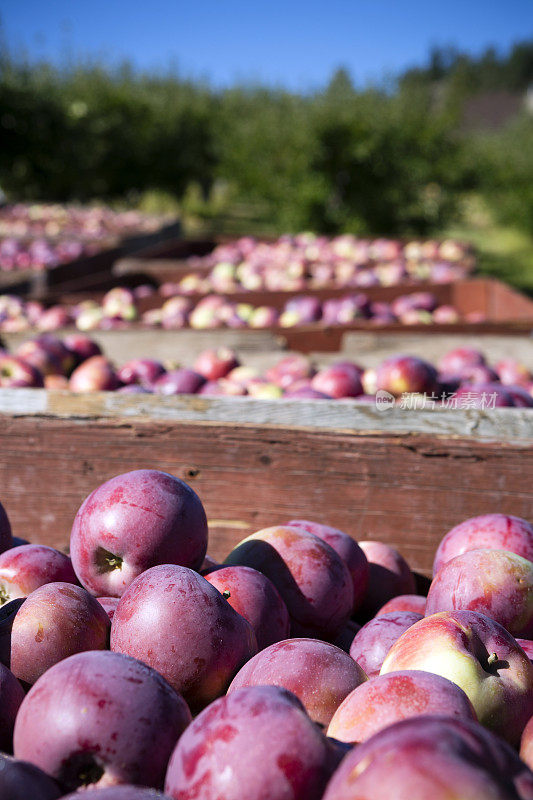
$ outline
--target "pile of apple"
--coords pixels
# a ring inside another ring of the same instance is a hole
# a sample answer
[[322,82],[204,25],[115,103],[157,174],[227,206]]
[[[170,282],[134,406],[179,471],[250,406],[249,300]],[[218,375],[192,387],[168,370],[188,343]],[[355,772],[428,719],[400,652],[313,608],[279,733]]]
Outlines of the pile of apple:
[[[373,302],[363,293],[351,294],[336,298],[324,300],[312,295],[300,295],[287,300],[281,312],[271,305],[254,306],[250,303],[236,302],[218,294],[210,294],[195,302],[184,296],[172,296],[163,302],[161,307],[148,310],[141,315],[141,321],[150,327],[160,326],[166,329],[179,329],[185,327],[204,329],[223,327],[238,328],[262,328],[277,327],[288,328],[312,324],[320,324],[329,327],[364,322],[374,325],[386,325],[396,323],[408,325],[437,323],[442,324],[457,323],[461,318],[456,308],[449,305],[439,305],[435,295],[430,292],[418,292],[407,295],[402,295],[391,302]],[[76,313],[76,326],[87,331],[93,327],[110,326],[110,319],[106,316],[105,301],[99,309],[94,304]],[[125,312],[115,318],[115,327],[121,327],[128,318],[136,304],[131,299],[124,303]],[[466,322],[482,322],[485,318],[481,312],[471,312],[464,317]],[[127,294],[122,290],[125,301]]]
[[[172,330],[190,327],[194,329],[294,327],[314,323],[330,326],[344,325],[355,322],[367,322],[375,326],[396,323],[408,325],[437,323],[449,324],[458,322],[461,318],[457,310],[451,305],[439,305],[434,294],[427,292],[418,292],[401,296],[390,302],[372,302],[363,292],[323,301],[309,294],[290,298],[281,311],[270,305],[256,306],[249,303],[235,302],[221,295],[209,294],[196,301],[181,295],[167,296],[161,286],[160,306],[141,312],[138,301],[156,293],[152,286],[142,285],[134,289],[116,287],[107,292],[100,302],[91,298],[74,305],[58,304],[47,307],[37,301],[27,301],[16,295],[0,295],[0,331],[15,332],[36,328],[41,331],[56,331],[64,327],[75,326],[81,331],[119,329],[127,328],[133,323]],[[479,312],[471,312],[464,316],[466,322],[483,322],[486,316]]]
[[105,206],[82,206],[50,204],[20,204],[0,207],[0,271],[9,271],[21,269],[44,270],[97,252],[103,248],[113,245],[118,239],[144,232],[156,231],[164,223],[162,218],[135,211],[117,211]]
[[193,294],[213,292],[274,291],[301,291],[311,288],[338,287],[393,286],[407,283],[429,281],[440,283],[448,283],[465,277],[474,265],[469,247],[456,241],[411,241],[403,243],[398,240],[379,239],[373,240],[359,239],[349,233],[332,238],[304,233],[294,236],[284,235],[274,242],[264,242],[249,236],[217,246],[208,256],[188,258],[191,272],[169,286],[175,294]]
[[94,245],[71,239],[66,239],[56,242],[40,238],[32,240],[22,240],[12,237],[0,238],[0,271],[27,270],[33,270],[37,271],[44,270],[72,261],[84,255],[91,255],[99,250]]
[[426,597],[416,592],[415,576],[398,550],[374,539],[358,543],[346,533],[315,521],[295,520],[259,531],[240,542],[220,565],[207,555],[208,524],[201,500],[186,483],[162,471],[142,469],[117,476],[96,488],[78,509],[70,536],[70,556],[44,545],[14,542],[6,511],[0,506],[0,793],[1,800],[53,800],[89,797],[95,800],[321,800],[532,800],[533,790],[533,527],[524,519],[492,512],[460,523],[444,536],[435,555],[433,579]]
[[151,215],[135,210],[118,211],[104,205],[81,206],[72,204],[18,203],[0,207],[0,236],[13,236],[18,238],[41,237],[49,238],[70,237],[83,240],[98,240],[157,230],[164,219],[162,216]]
[[49,333],[22,343],[13,355],[0,352],[0,387],[44,387],[50,389],[69,389],[74,392],[117,391],[124,393],[154,393],[164,395],[195,394],[207,396],[247,396],[266,399],[282,398],[316,400],[353,398],[361,402],[374,402],[378,390],[399,398],[405,395],[425,395],[434,406],[453,397],[458,402],[450,407],[533,407],[533,375],[527,367],[514,359],[503,359],[491,368],[480,351],[470,348],[458,348],[444,355],[436,367],[421,358],[405,355],[387,358],[375,369],[367,369],[350,360],[343,360],[318,369],[309,357],[297,354],[288,355],[264,372],[250,366],[242,365],[235,351],[225,347],[203,351],[196,359],[191,368],[162,363],[154,359],[136,357],[117,368],[102,353],[98,344],[84,334],[72,334],[61,340]]

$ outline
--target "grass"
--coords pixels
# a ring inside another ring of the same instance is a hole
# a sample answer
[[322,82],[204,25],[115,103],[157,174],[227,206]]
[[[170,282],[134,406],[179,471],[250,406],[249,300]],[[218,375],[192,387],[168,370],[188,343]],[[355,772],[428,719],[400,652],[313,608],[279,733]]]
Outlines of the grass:
[[477,196],[465,202],[461,222],[443,231],[442,235],[471,242],[477,251],[478,261],[478,274],[498,278],[533,296],[533,234],[513,227],[496,223],[490,212]]

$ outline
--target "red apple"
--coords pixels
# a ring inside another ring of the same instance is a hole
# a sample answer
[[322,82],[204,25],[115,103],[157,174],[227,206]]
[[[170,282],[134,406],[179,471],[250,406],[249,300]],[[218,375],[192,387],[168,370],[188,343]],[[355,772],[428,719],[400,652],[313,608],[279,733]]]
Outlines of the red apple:
[[236,612],[249,622],[256,636],[258,649],[262,650],[272,644],[289,637],[290,621],[287,608],[274,585],[266,576],[254,569],[243,566],[232,567],[223,567],[204,575],[205,579],[221,593]]
[[75,572],[83,586],[97,596],[120,596],[133,580],[148,568],[160,563],[179,564],[196,569],[202,564],[207,549],[207,521],[201,501],[196,494],[187,484],[175,477],[156,470],[136,470],[115,477],[100,486],[84,501],[75,518],[71,534],[71,556]]
[[446,678],[428,672],[412,670],[395,672],[374,677],[361,684],[350,693],[338,707],[329,725],[327,735],[339,741],[354,744],[365,741],[379,731],[401,720],[420,715],[436,714],[476,721],[476,716],[471,703],[463,690]]
[[43,377],[39,370],[20,358],[0,353],[0,388],[28,387],[43,387]]
[[10,668],[15,676],[26,684],[34,684],[39,677],[53,665],[73,654],[88,650],[99,650],[108,648],[110,625],[109,617],[97,601],[82,588],[68,583],[56,582],[44,585],[32,592],[16,613],[11,629]]
[[437,373],[434,367],[427,362],[415,357],[408,356],[388,357],[376,370],[376,389],[386,391],[395,396],[399,396],[405,393],[431,393],[436,389]]
[[420,595],[410,594],[406,594],[404,595],[399,595],[393,598],[386,603],[376,612],[375,616],[377,617],[388,613],[402,611],[411,611],[424,616],[426,607],[426,597]]
[[320,800],[334,765],[333,750],[319,728],[310,720],[298,699],[284,689],[273,686],[255,686],[241,689],[215,701],[196,718],[182,736],[170,760],[165,781],[165,793],[176,800],[183,798],[214,798],[222,800]]
[[249,623],[234,610],[215,587],[196,572],[181,566],[167,564],[150,568],[135,579],[123,595],[113,617],[111,636],[111,650],[134,656],[158,670],[194,709],[202,708],[225,691],[237,671],[258,650],[255,636]]
[[27,544],[11,548],[0,555],[0,605],[15,598],[26,597],[36,589],[46,584],[59,581],[74,584],[78,583],[70,558],[65,554],[53,548],[44,545],[32,544]]
[[350,655],[362,668],[369,677],[373,677],[379,674],[384,660],[391,647],[408,628],[424,617],[420,613],[408,611],[393,611],[374,618],[361,627],[354,637],[349,651]]
[[533,775],[510,746],[475,722],[436,715],[422,715],[393,724],[382,730],[365,742],[352,749],[344,759],[328,785],[322,800],[373,800],[380,797],[389,800],[516,800],[529,800],[533,795]]
[[317,536],[331,546],[345,563],[352,577],[354,602],[353,607],[354,612],[358,609],[367,591],[369,579],[369,567],[367,559],[362,549],[351,536],[335,528],[307,520],[292,520],[285,524],[304,530]]
[[396,549],[382,542],[369,540],[358,542],[369,563],[369,579],[368,588],[359,612],[362,618],[370,618],[389,600],[398,595],[415,593],[415,579],[406,561]]
[[240,363],[235,352],[227,347],[223,347],[216,350],[207,350],[200,353],[193,365],[193,369],[204,377],[207,381],[214,381],[227,376],[230,371],[239,366]]
[[258,570],[270,578],[285,602],[291,618],[291,636],[310,636],[315,638],[334,639],[346,623],[353,607],[353,586],[348,568],[332,547],[316,536],[301,529],[288,526],[278,526],[261,530],[241,541],[226,559],[225,564],[248,566]]
[[84,361],[94,356],[102,355],[101,349],[97,342],[87,336],[77,333],[67,335],[64,339],[63,343],[72,356],[74,368]]
[[117,373],[118,378],[122,383],[127,385],[136,384],[146,387],[150,387],[160,376],[165,374],[165,367],[159,362],[152,359],[132,359],[122,366]]
[[462,610],[433,614],[414,624],[393,645],[383,663],[381,674],[402,670],[419,669],[441,675],[456,683],[466,692],[481,723],[514,745],[518,744],[524,727],[533,713],[533,665],[512,636],[499,623],[477,612]]
[[342,650],[334,645],[315,639],[301,638],[303,639],[289,639],[274,644],[260,652],[244,665],[234,678],[228,690],[228,694],[246,686],[274,685],[282,687],[293,693],[300,700],[313,721],[326,728],[340,704],[349,693],[368,678],[359,665]]
[[533,661],[533,641],[517,637],[516,640],[517,642],[527,655],[529,659]]
[[193,370],[184,368],[169,371],[158,378],[152,385],[152,387],[156,393],[166,395],[189,394],[194,394],[198,392],[205,383],[205,378]]
[[42,376],[57,375],[62,375],[62,366],[58,358],[44,347],[36,340],[28,340],[18,347],[16,351],[16,356],[32,366],[40,372]]
[[363,394],[363,389],[360,376],[356,370],[347,365],[339,364],[324,368],[318,371],[312,380],[312,388],[323,393],[335,398],[350,397],[356,397]]
[[465,368],[469,368],[479,366],[484,366],[486,363],[483,354],[478,350],[466,347],[461,347],[450,351],[441,358],[438,364],[439,372],[451,376],[457,376],[461,377]]
[[457,556],[444,564],[434,577],[429,590],[426,607],[426,616],[442,611],[449,611],[467,609],[480,612],[497,621],[513,635],[527,638],[533,636],[533,563],[514,553],[502,550],[479,549],[468,551]]
[[444,536],[437,549],[433,566],[434,576],[445,563],[456,556],[473,549],[486,548],[499,549],[513,552],[533,562],[533,527],[525,520],[518,517],[496,513],[491,513],[468,519],[455,526]]
[[85,361],[76,368],[70,377],[69,384],[70,390],[78,393],[100,391],[112,391],[119,387],[119,382],[115,371],[110,361],[102,356],[93,356]]
[[87,786],[105,787],[131,783],[158,788],[162,786],[168,760],[177,741],[191,719],[186,703],[154,669],[132,658],[116,653],[92,651],[78,654],[64,660],[49,669],[37,682],[23,701],[15,724],[14,745],[16,757],[29,761],[42,769],[68,791]]

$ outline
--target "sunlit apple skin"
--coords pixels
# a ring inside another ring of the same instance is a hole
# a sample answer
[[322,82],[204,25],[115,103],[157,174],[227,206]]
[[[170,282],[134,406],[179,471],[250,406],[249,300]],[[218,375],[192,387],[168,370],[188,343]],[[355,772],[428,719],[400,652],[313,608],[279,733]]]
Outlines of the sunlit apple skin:
[[376,612],[375,616],[377,617],[388,613],[400,611],[411,611],[424,616],[426,608],[426,597],[421,595],[409,594],[402,595],[398,595],[387,602]]
[[351,369],[349,365],[338,364],[323,368],[312,379],[311,384],[312,388],[323,393],[335,398],[350,397],[356,397],[363,394],[363,389],[360,376],[355,369]]
[[349,570],[352,578],[354,598],[353,611],[357,610],[361,604],[368,587],[369,577],[369,567],[367,559],[362,549],[351,536],[335,528],[307,520],[290,520],[287,525],[300,528],[319,537],[333,548],[345,563]]
[[414,577],[406,561],[396,549],[384,543],[377,541],[370,540],[358,542],[365,555],[369,565],[369,576],[368,587],[359,610],[359,617],[369,619],[389,600],[398,595],[415,593],[416,586]]
[[441,358],[438,365],[440,372],[451,376],[461,376],[465,370],[478,366],[484,366],[486,363],[484,356],[480,351],[472,348],[464,347],[451,350]]
[[207,519],[200,499],[187,484],[171,475],[155,470],[137,470],[114,477],[99,487],[84,501],[76,516],[71,533],[70,545],[73,567],[82,585],[95,596],[120,596],[134,579],[147,569],[158,564],[174,563],[195,569],[201,565],[207,549]]
[[0,605],[13,599],[27,596],[36,589],[48,583],[60,581],[77,585],[77,579],[70,558],[65,554],[51,547],[35,544],[28,544],[11,548],[0,555]]
[[274,685],[283,687],[294,694],[301,701],[312,720],[326,728],[337,708],[349,693],[368,678],[359,665],[347,654],[336,646],[319,640],[302,638],[303,639],[289,639],[275,644],[260,652],[244,665],[234,678],[228,690],[228,694],[246,686]]
[[109,643],[110,625],[109,617],[97,601],[83,588],[66,583],[56,582],[39,587],[28,597],[18,611],[13,622],[11,633],[10,669],[17,678],[27,684],[32,685],[53,665],[70,656],[83,651],[107,649]]
[[306,636],[330,640],[334,639],[347,622],[353,606],[353,585],[348,568],[332,547],[316,536],[301,529],[288,526],[278,526],[260,530],[240,542],[225,560],[225,564],[249,566],[265,574],[274,584],[285,602],[291,618],[291,636],[296,637]]
[[215,587],[194,571],[177,565],[160,565],[147,570],[134,581],[121,598],[113,618],[111,634],[111,649],[138,658],[160,672],[166,679],[185,699],[194,711],[200,709],[225,692],[235,674],[247,660],[258,652],[254,633],[249,623],[234,610]]
[[69,387],[71,391],[78,393],[101,391],[112,391],[117,389],[119,385],[118,379],[112,364],[103,356],[93,356],[82,363],[74,370],[69,379]]
[[226,376],[232,370],[239,366],[239,361],[235,352],[227,347],[223,347],[216,350],[207,350],[200,353],[193,365],[193,369],[204,377],[207,381],[215,381]]
[[467,519],[454,527],[443,537],[436,551],[433,567],[433,574],[440,570],[444,563],[469,550],[484,548],[500,549],[515,553],[533,562],[533,527],[525,520],[515,516],[496,513],[491,513]]
[[[23,688],[17,679],[9,669],[4,665],[0,663],[0,750],[6,753],[12,752],[12,740],[15,721],[17,713],[25,695]],[[0,791],[1,798],[3,796]]]
[[531,640],[516,637],[517,642],[524,651],[529,658],[529,659],[533,661],[533,641]]
[[533,775],[511,747],[475,722],[436,715],[422,715],[393,724],[351,750],[345,757],[327,787],[323,800],[375,800],[383,798],[390,800],[490,800],[529,800],[533,795]]
[[15,724],[14,747],[16,756],[37,765],[57,781],[65,791],[72,791],[85,784],[103,787],[130,783],[157,788],[162,786],[168,760],[177,741],[191,719],[189,709],[184,701],[155,670],[136,660],[117,653],[92,651],[75,655],[56,664],[41,677],[23,701]]
[[320,800],[334,765],[333,748],[318,727],[310,720],[298,699],[282,688],[273,686],[243,688],[215,701],[196,718],[182,736],[170,760],[165,781],[165,793],[175,800],[183,798],[213,798],[220,800]]
[[481,723],[514,745],[518,744],[524,727],[533,713],[533,666],[514,638],[498,623],[479,613],[471,611],[439,612],[418,622],[406,631],[391,648],[382,666],[381,674],[402,670],[419,669],[441,675],[458,684],[467,694]]
[[436,388],[437,372],[431,364],[421,359],[409,356],[390,357],[382,362],[376,371],[376,385],[378,389],[387,391],[395,396],[400,396],[404,393],[411,392],[431,392]]
[[228,566],[215,570],[203,576],[209,583],[219,590],[236,612],[249,622],[256,636],[258,649],[262,650],[272,644],[288,638],[290,630],[290,620],[286,605],[272,582],[264,575],[256,570],[242,566]]
[[350,655],[362,668],[369,677],[379,675],[384,659],[392,646],[407,629],[422,619],[423,615],[416,612],[404,611],[393,611],[371,619],[356,633],[350,648]]
[[57,783],[44,772],[34,765],[11,757],[4,753],[0,753],[0,797],[4,800],[58,800],[62,793]]
[[0,554],[13,547],[13,540],[12,531],[8,516],[4,507],[0,502]]
[[434,577],[429,590],[426,607],[426,616],[442,611],[449,611],[465,609],[479,612],[497,621],[514,636],[529,638],[533,635],[533,563],[514,553],[502,550],[480,549],[468,551],[445,563]]
[[407,718],[424,714],[438,714],[477,721],[473,707],[463,690],[450,680],[431,673],[420,671],[400,671],[372,678],[356,688],[345,698],[337,709],[328,727],[327,735],[342,742],[356,744],[365,741],[383,728]]

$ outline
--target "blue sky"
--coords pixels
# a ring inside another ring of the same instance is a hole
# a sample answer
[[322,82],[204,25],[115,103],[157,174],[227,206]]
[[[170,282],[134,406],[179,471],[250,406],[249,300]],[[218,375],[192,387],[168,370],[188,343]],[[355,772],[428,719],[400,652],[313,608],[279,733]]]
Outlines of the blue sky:
[[298,91],[321,87],[337,66],[347,66],[357,82],[375,81],[409,66],[423,63],[431,45],[452,45],[477,54],[490,44],[506,50],[514,41],[533,37],[533,0],[445,0],[284,0],[257,1],[229,0],[140,0],[0,0],[0,10],[3,38],[14,51],[22,48],[30,58],[46,57],[59,62],[67,57],[100,57],[113,64],[127,58],[140,68],[165,69],[172,65],[187,77],[204,78],[219,87],[239,81],[283,85]]

